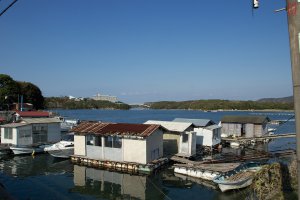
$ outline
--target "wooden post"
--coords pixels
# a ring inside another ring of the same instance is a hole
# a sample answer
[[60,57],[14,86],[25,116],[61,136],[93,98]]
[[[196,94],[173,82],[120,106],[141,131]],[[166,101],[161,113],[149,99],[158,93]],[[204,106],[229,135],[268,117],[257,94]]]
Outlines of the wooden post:
[[300,0],[286,0],[286,9],[288,20],[288,25],[290,45],[291,63],[292,73],[293,85],[294,105],[295,117],[296,133],[297,155],[297,168],[298,176],[297,174],[298,182],[298,199],[300,200],[300,51],[299,47],[300,39],[300,13],[299,6]]

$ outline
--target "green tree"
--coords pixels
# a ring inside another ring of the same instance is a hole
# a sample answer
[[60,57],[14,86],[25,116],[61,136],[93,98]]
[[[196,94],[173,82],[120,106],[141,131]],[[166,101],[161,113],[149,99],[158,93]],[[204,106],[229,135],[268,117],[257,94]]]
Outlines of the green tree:
[[23,102],[29,103],[33,104],[33,108],[37,110],[39,109],[43,109],[44,107],[44,98],[40,89],[35,85],[29,82],[18,82],[21,92],[20,94],[23,95]]
[[6,109],[6,105],[10,104],[17,101],[19,92],[20,92],[20,88],[17,82],[12,79],[9,75],[4,74],[0,74],[0,107],[2,107],[2,109]]

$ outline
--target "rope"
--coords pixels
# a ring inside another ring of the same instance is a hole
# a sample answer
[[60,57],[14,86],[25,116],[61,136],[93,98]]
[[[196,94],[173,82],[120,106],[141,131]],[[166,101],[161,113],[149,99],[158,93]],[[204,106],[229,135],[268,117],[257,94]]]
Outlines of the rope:
[[161,193],[168,199],[171,200],[171,198],[169,197],[159,188],[149,179],[148,178],[147,176],[146,179],[146,180],[150,180],[149,181],[154,187],[156,189]]
[[296,117],[295,116],[294,114],[293,116],[292,116],[285,121],[279,124],[275,131],[273,132],[276,132],[278,128],[285,124],[286,123],[290,120]]

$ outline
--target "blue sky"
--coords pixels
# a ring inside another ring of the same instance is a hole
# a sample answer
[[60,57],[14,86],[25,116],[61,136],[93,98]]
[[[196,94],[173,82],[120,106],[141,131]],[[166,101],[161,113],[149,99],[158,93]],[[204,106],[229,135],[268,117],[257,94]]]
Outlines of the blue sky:
[[[70,95],[78,97],[90,97],[98,93],[113,95],[127,103],[140,103],[149,101],[170,100],[213,99],[253,100],[266,97],[282,97],[292,95],[292,85],[286,11],[274,13],[275,9],[285,7],[285,0],[260,0],[260,8],[252,13],[250,0],[209,0],[90,0],[20,0],[0,18],[0,73],[8,74],[15,80],[31,82],[39,86],[45,96],[59,96]],[[1,11],[12,0],[1,0],[0,5]]]

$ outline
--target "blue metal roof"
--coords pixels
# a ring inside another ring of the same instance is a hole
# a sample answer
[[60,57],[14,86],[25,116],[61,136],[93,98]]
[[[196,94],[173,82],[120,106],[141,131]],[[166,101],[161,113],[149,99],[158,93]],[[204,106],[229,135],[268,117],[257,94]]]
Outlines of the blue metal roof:
[[215,124],[212,120],[208,119],[196,119],[180,118],[176,118],[172,121],[177,122],[184,122],[193,123],[195,126],[200,127],[204,127],[209,126]]

